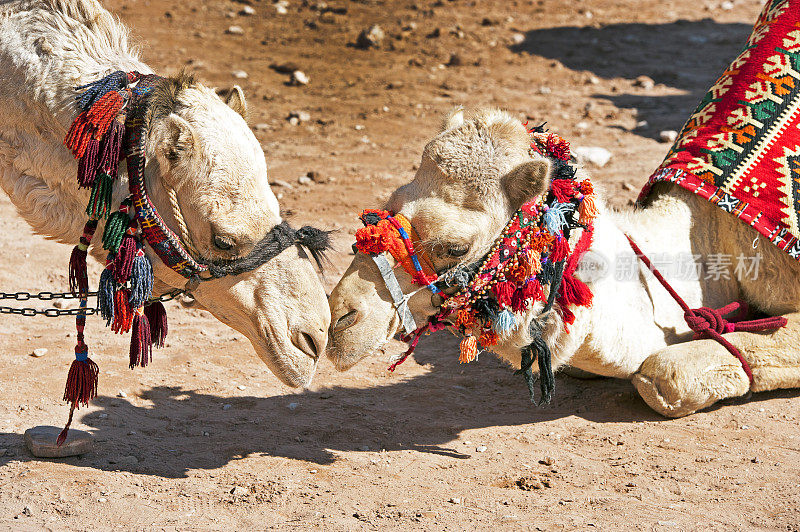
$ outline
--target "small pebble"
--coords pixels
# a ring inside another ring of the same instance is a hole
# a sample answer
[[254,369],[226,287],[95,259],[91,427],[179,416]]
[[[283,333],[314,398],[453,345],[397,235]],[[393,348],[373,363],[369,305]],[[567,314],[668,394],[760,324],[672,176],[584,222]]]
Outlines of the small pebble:
[[636,78],[634,82],[634,86],[640,87],[646,90],[650,90],[650,89],[654,88],[655,84],[654,80],[647,76],[643,75]]
[[520,33],[514,33],[511,38],[513,44],[518,45],[519,45],[525,42],[526,38],[524,34]]
[[239,26],[233,25],[228,28],[225,32],[226,34],[235,35],[243,35],[244,33],[244,29]]
[[250,492],[247,488],[240,486],[236,486],[230,490],[230,493],[235,496],[242,496],[246,495]]
[[275,4],[275,9],[277,14],[281,15],[285,15],[288,14],[288,10],[285,4],[281,3],[277,3],[279,4]]
[[127,398],[127,393],[123,391],[118,391],[117,397],[122,398]]
[[548,466],[552,466],[555,462],[554,458],[553,458],[549,456],[545,456],[541,461],[540,459],[540,464],[546,465]]
[[100,413],[98,416],[99,419],[105,419],[109,417],[108,413],[107,413],[103,412],[105,413]]
[[632,191],[636,190],[636,187],[633,185],[629,183],[625,182],[623,182],[621,186],[622,186],[623,190],[628,191]]
[[379,25],[374,25],[369,28],[362,31],[359,35],[354,46],[361,49],[378,48],[381,44],[385,37],[385,33]]
[[486,451],[487,449],[487,447],[483,445],[476,447],[476,452],[482,453]]
[[292,72],[291,77],[290,83],[297,86],[302,85],[307,85],[310,80],[308,76],[303,72],[298,70]]
[[671,130],[664,130],[659,133],[659,142],[664,143],[671,143],[676,140],[678,135],[677,131]]
[[32,351],[31,356],[37,358],[45,356],[48,352],[48,349],[44,348],[37,348]]
[[243,385],[239,385],[236,387],[240,390],[245,390],[246,388],[247,387]]
[[294,410],[298,408],[299,404],[298,402],[292,402],[287,405],[287,406],[290,410]]
[[313,184],[313,180],[309,177],[307,175],[303,175],[298,178],[298,183],[305,186]]
[[242,70],[235,70],[231,72],[232,76],[237,79],[246,79],[248,78],[248,74],[246,71]]
[[363,446],[359,447],[359,450],[364,452],[368,452],[370,451],[370,447],[368,446]]
[[232,408],[232,404],[224,404],[222,407],[223,410],[228,410]]
[[107,499],[104,497],[100,497],[98,500],[98,502],[103,503],[107,502]]
[[732,10],[734,7],[734,3],[730,1],[724,1],[720,4],[720,8],[723,10]]
[[454,497],[449,499],[449,502],[453,504],[461,504],[461,498],[459,497]]
[[254,8],[250,6],[246,5],[239,11],[239,15],[246,16],[250,16],[255,15],[256,12]]

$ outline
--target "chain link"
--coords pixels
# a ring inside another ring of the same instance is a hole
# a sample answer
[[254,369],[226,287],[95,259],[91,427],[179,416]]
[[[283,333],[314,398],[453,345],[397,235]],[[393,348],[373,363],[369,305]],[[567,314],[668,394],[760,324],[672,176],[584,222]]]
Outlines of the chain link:
[[[53,308],[42,309],[30,308],[19,308],[4,306],[0,306],[0,314],[19,315],[19,316],[30,317],[41,315],[48,317],[75,316],[82,313],[88,316],[98,314],[100,310],[96,307],[63,309]],[[0,292],[0,300],[11,300],[20,301],[39,300],[48,301],[60,299],[80,299],[80,296],[75,295],[70,292],[48,292],[32,293],[24,292],[8,293]],[[177,289],[150,300],[164,302],[172,300],[185,293],[184,290]],[[96,297],[98,292],[88,292],[87,297]]]

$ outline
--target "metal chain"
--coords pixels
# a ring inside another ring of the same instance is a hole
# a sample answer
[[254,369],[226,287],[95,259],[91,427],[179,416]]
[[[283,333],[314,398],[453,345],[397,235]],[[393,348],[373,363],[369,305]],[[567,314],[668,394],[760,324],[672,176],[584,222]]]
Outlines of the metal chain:
[[[20,308],[0,306],[0,314],[18,315],[28,317],[39,315],[50,317],[73,316],[83,313],[88,316],[100,313],[97,307],[91,307],[83,309],[79,308],[62,309],[54,308],[43,309],[29,308]],[[68,292],[48,292],[32,293],[24,292],[8,293],[0,292],[0,300],[13,300],[17,301],[40,300],[48,301],[59,299],[78,299],[81,297]],[[183,294],[184,290],[177,289],[149,300],[164,302],[172,300]],[[87,297],[97,297],[97,292],[89,292]]]

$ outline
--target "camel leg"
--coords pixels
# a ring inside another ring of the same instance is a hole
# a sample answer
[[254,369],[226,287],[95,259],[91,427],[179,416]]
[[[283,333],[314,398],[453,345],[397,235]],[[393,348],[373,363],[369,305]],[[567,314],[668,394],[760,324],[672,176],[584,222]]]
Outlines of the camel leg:
[[723,399],[741,396],[750,391],[755,392],[800,387],[800,313],[793,313],[786,316],[788,323],[786,327],[771,332],[757,333],[735,332],[724,336],[740,350],[752,369],[754,380],[752,387],[739,361],[722,346],[713,340],[696,340],[670,346],[650,355],[633,376],[632,381],[638,392],[651,408],[666,417],[681,417],[707,407]]

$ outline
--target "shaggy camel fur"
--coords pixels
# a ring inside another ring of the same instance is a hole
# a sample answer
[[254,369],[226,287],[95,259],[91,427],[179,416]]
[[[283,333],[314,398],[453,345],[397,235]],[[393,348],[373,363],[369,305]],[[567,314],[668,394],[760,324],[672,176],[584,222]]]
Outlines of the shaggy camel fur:
[[[594,241],[581,266],[604,256],[610,270],[608,275],[585,275],[590,268],[579,268],[594,294],[593,306],[573,309],[577,319],[566,334],[557,311],[541,317],[542,303],[538,303],[520,317],[521,326],[493,350],[519,368],[522,348],[531,342],[528,325],[533,320],[544,322],[544,337],[552,351],[554,367],[566,364],[594,374],[632,380],[643,399],[658,413],[674,417],[686,415],[725,399],[756,391],[800,387],[800,265],[745,224],[685,190],[660,185],[647,209],[611,213],[600,204],[600,215],[596,218]],[[447,117],[442,131],[426,146],[415,180],[395,191],[385,208],[402,214],[411,220],[438,272],[479,260],[488,250],[514,211],[531,196],[519,196],[520,188],[537,179],[530,161],[546,164],[538,155],[529,154],[529,136],[519,121],[500,111],[480,110],[466,117],[460,109]],[[691,268],[699,268],[714,254],[751,257],[758,252],[761,256],[759,275],[715,279],[706,275],[684,277],[671,282],[691,307],[718,307],[738,299],[770,315],[785,314],[789,326],[769,333],[730,333],[724,336],[740,349],[754,371],[755,384],[751,387],[739,361],[713,340],[692,340],[681,310],[654,277],[633,255],[625,235],[630,235],[649,256],[689,257]],[[330,297],[332,317],[328,354],[338,369],[345,370],[389,340],[401,327],[383,280],[370,257],[359,252]],[[435,313],[439,298],[423,290],[411,298],[409,304],[418,325]],[[625,262],[635,268],[631,280],[616,279],[615,269]],[[405,294],[417,289],[401,268],[395,269]],[[448,253],[468,249],[465,256],[455,259]]]
[[[128,31],[94,0],[21,0],[0,2],[0,182],[21,215],[40,235],[71,245],[76,244],[86,217],[87,190],[79,190],[75,179],[77,163],[61,142],[78,110],[74,101],[75,87],[99,79],[116,70],[153,72],[127,44]],[[164,184],[176,189],[179,204],[198,252],[205,258],[232,258],[246,255],[271,228],[281,222],[277,200],[268,186],[266,161],[262,149],[245,122],[246,104],[241,90],[236,86],[224,103],[214,91],[184,76],[169,85],[175,90],[158,98],[162,107],[148,133],[146,178],[152,199],[170,228],[177,229]],[[324,350],[330,315],[324,291],[309,260],[294,246],[252,272],[202,283],[194,292],[195,300],[219,319],[248,337],[257,353],[284,383],[294,386],[307,384],[313,375],[319,355]],[[168,268],[148,249],[156,274],[156,292],[184,287],[186,280]],[[114,191],[115,205],[128,193],[127,176],[124,169]],[[106,257],[98,245],[91,252],[100,261]]]

